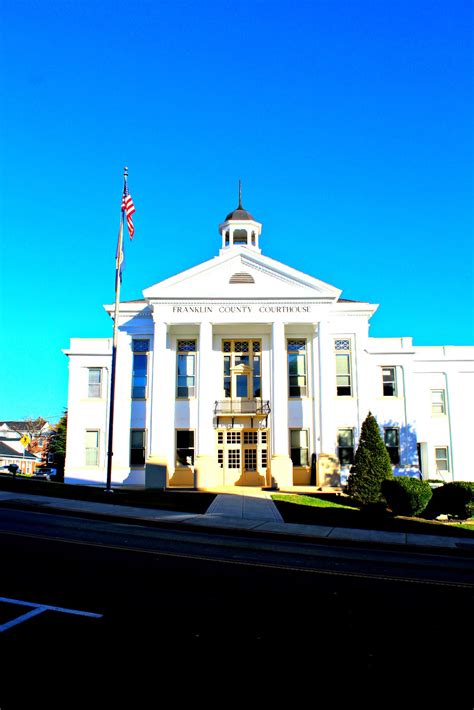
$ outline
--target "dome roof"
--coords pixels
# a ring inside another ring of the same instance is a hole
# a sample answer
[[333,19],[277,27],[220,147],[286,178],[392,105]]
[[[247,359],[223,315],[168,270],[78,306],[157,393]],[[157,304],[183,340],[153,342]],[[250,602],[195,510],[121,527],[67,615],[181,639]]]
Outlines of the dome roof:
[[225,221],[234,220],[250,220],[255,221],[253,216],[247,211],[239,204],[238,208],[233,211],[226,216]]

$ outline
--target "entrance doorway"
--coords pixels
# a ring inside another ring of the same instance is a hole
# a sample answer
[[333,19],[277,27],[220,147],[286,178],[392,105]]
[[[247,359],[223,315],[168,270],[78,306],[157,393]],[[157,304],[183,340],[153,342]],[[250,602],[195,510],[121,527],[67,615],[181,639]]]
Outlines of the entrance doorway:
[[266,479],[268,458],[269,433],[267,429],[237,429],[217,429],[217,441],[218,461],[223,471],[223,479],[224,485],[263,486],[267,483]]

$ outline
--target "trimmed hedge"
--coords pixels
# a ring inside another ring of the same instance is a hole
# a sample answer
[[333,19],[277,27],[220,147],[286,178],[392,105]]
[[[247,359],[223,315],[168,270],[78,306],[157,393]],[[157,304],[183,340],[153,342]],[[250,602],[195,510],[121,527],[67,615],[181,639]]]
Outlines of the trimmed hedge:
[[433,494],[431,487],[428,483],[414,478],[404,477],[397,477],[391,480],[384,480],[382,483],[382,492],[386,500],[389,507],[395,515],[413,516],[422,513],[427,506]]
[[454,516],[464,519],[468,518],[474,513],[474,503],[473,498],[474,488],[474,484],[466,482],[452,482],[444,485],[433,490],[433,496],[430,505],[430,512],[437,514],[445,514]]

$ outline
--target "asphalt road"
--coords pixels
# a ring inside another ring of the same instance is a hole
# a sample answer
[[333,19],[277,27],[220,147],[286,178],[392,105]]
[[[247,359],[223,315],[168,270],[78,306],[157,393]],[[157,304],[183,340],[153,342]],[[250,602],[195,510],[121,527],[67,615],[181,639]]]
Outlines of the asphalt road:
[[[330,688],[340,701],[346,692],[355,700],[381,701],[374,689],[379,684],[386,697],[404,705],[418,693],[425,699],[448,693],[455,708],[472,707],[470,638],[474,581],[472,557],[349,546],[255,539],[125,525],[42,513],[2,510],[0,514],[1,598],[97,614],[99,618],[17,605],[7,601],[0,602],[0,626],[30,611],[36,614],[0,633],[1,654],[0,708],[61,707],[115,707],[147,708],[201,702],[223,706],[281,698],[296,686],[299,706],[319,688]],[[409,680],[416,685],[409,693]]]

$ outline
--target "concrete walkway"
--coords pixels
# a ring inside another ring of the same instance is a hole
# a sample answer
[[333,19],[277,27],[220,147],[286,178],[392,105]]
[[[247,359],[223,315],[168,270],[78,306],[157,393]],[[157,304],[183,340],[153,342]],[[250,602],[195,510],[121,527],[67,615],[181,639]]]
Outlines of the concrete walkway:
[[264,494],[256,496],[249,494],[218,494],[206,513],[206,516],[221,517],[229,517],[239,519],[244,519],[266,521],[274,521],[284,523],[283,519],[269,493],[259,492]]

